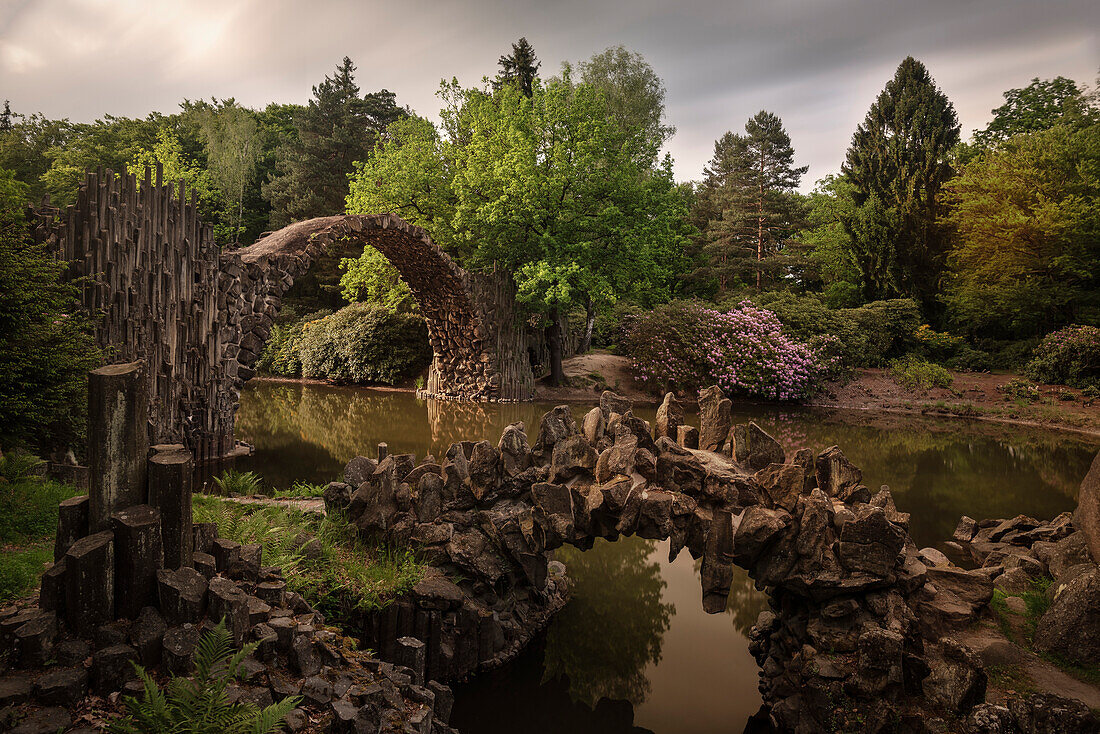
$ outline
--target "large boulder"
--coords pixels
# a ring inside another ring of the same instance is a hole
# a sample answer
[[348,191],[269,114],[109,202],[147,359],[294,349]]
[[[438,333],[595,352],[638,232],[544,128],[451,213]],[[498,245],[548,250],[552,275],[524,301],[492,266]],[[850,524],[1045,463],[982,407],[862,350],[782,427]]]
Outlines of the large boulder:
[[732,403],[718,386],[712,386],[699,391],[698,401],[701,426],[699,440],[699,448],[703,450],[721,452],[727,440],[731,426]]
[[628,398],[617,394],[611,391],[602,391],[600,399],[600,409],[606,421],[609,420],[612,414],[617,414],[622,415],[632,410],[632,401]]
[[502,433],[498,446],[505,474],[512,477],[519,475],[531,465],[531,451],[523,422],[517,422],[506,427]]
[[772,464],[783,464],[786,460],[785,453],[779,442],[753,422],[746,424],[740,424],[733,427],[731,435],[734,460],[751,472],[756,472]]
[[815,463],[817,486],[831,497],[838,497],[845,499],[850,491],[861,484],[862,478],[862,471],[851,463],[836,445],[828,448],[819,455]]
[[1057,596],[1038,624],[1034,639],[1035,647],[1042,651],[1055,654],[1076,663],[1091,665],[1100,659],[1100,569],[1094,569],[1075,577]]
[[539,456],[544,463],[549,461],[552,456],[553,449],[557,442],[569,436],[578,434],[578,427],[567,405],[559,405],[543,415],[533,452]]
[[684,422],[684,408],[672,392],[667,392],[656,413],[655,432],[654,437],[658,439],[664,437],[676,440],[679,426]]
[[555,444],[552,454],[551,475],[552,481],[561,482],[583,475],[590,475],[594,472],[599,457],[592,445],[582,436],[578,434],[566,437]]
[[855,518],[845,523],[841,529],[838,556],[842,565],[850,572],[863,573],[878,577],[886,577],[894,570],[901,550],[907,537],[905,531],[888,520],[884,509],[867,505],[859,506]]
[[1092,559],[1096,563],[1100,564],[1100,451],[1092,462],[1090,470],[1084,479],[1080,487],[1077,509],[1073,517],[1074,526],[1083,534]]

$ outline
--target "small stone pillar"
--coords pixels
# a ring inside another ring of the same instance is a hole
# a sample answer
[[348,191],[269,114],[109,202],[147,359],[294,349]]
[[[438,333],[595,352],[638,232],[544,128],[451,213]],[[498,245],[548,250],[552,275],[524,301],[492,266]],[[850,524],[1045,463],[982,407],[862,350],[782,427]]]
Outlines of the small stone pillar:
[[88,442],[89,446],[89,525],[92,532],[108,529],[113,512],[145,502],[145,496],[148,448],[148,387],[142,362],[106,366],[89,372]]
[[114,619],[115,584],[114,535],[111,531],[103,531],[79,539],[70,546],[65,555],[65,591],[64,595],[65,617],[70,628],[82,637],[91,638],[99,625]]
[[667,392],[656,414],[654,438],[668,437],[673,440],[677,440],[679,427],[683,424],[684,416],[683,407],[672,392]]
[[60,561],[70,546],[77,540],[89,534],[89,498],[86,494],[62,500],[59,505],[58,527],[55,541],[54,558],[55,562]]
[[707,536],[700,574],[703,594],[702,601],[705,613],[716,614],[725,611],[733,577],[734,530],[732,513],[724,508],[715,511],[710,531]]
[[413,675],[413,684],[418,685],[423,685],[425,676],[426,650],[424,642],[411,636],[405,636],[396,640],[395,658],[393,662],[399,665],[403,665],[411,670]]
[[377,461],[381,462],[383,460],[388,456],[388,444],[385,442],[380,442],[377,447]]
[[111,518],[115,541],[115,610],[117,616],[134,620],[145,606],[155,606],[157,599],[156,571],[163,566],[163,558],[161,534],[161,517],[158,510],[148,505],[134,505],[113,514]]
[[171,446],[155,452],[148,463],[148,494],[149,504],[160,512],[164,562],[165,568],[174,569],[192,565],[193,545],[192,485],[194,464],[191,452],[179,446]]
[[732,403],[718,386],[712,386],[699,391],[698,405],[701,425],[699,439],[699,448],[703,450],[722,453],[728,438],[732,423]]

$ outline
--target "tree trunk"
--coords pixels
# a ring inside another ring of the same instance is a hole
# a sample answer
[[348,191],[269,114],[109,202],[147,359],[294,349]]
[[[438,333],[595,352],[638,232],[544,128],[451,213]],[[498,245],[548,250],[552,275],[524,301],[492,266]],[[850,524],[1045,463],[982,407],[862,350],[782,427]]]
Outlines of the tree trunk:
[[589,351],[591,347],[591,343],[595,320],[596,320],[596,314],[593,300],[588,297],[586,305],[586,323],[584,335],[578,348],[578,354],[583,354]]
[[564,381],[564,373],[562,364],[563,348],[563,338],[559,316],[557,309],[552,309],[549,316],[552,323],[545,330],[550,356],[550,384],[555,387],[560,386]]

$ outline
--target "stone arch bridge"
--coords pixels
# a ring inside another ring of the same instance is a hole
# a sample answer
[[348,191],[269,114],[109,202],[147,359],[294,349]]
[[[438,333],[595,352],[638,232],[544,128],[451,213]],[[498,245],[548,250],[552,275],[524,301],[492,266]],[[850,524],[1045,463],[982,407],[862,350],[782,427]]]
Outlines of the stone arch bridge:
[[287,290],[323,253],[356,254],[366,245],[374,246],[393,264],[412,291],[425,318],[434,356],[423,396],[450,400],[515,401],[532,399],[534,388],[525,327],[516,312],[514,286],[505,273],[464,271],[419,228],[392,214],[324,217],[293,224],[235,252],[221,252],[213,240],[212,229],[199,218],[196,196],[181,183],[164,183],[160,168],[145,171],[143,179],[102,169],[88,174],[75,203],[63,211],[47,206],[33,213],[33,235],[69,264],[69,277],[80,278],[83,306],[97,319],[96,340],[112,362],[144,361],[151,390],[150,430],[153,443],[184,443],[202,459],[224,456],[234,450],[233,424],[241,387],[252,375]]

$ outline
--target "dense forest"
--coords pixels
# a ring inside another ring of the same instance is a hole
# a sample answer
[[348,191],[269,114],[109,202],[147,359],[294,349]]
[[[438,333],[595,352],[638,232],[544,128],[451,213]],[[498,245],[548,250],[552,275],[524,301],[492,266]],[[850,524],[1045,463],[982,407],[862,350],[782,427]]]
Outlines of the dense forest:
[[[223,248],[236,248],[292,221],[336,213],[394,212],[421,226],[466,268],[504,267],[513,273],[531,323],[552,329],[567,316],[581,345],[616,348],[634,357],[645,381],[690,386],[734,334],[749,329],[800,365],[804,346],[830,377],[841,367],[878,366],[908,354],[957,369],[1048,369],[1039,378],[1086,385],[1100,377],[1100,101],[1095,88],[1061,77],[1006,91],[989,124],[964,141],[954,107],[919,60],[904,58],[854,132],[841,171],[821,172],[810,195],[799,191],[807,174],[779,115],[765,109],[716,138],[713,156],[696,181],[677,182],[662,147],[675,132],[664,115],[665,84],[641,55],[619,46],[547,74],[526,38],[518,40],[478,86],[442,81],[438,123],[400,104],[399,91],[362,91],[349,58],[317,84],[306,104],[275,104],[252,110],[231,99],[183,100],[173,113],[75,123],[5,106],[0,119],[0,213],[4,222],[0,269],[0,341],[0,424],[26,436],[61,429],[72,401],[63,389],[45,406],[31,374],[42,359],[53,360],[49,380],[62,385],[96,359],[72,310],[71,293],[57,283],[58,267],[24,240],[18,228],[27,203],[71,204],[87,168],[136,169],[154,164],[198,192],[202,212]],[[284,310],[261,366],[272,373],[390,382],[416,373],[430,356],[415,302],[382,255],[371,250],[315,268]],[[360,369],[328,374],[333,341],[351,338],[394,345]],[[763,395],[781,399],[798,398],[810,377],[783,368]],[[677,357],[700,351],[674,375],[657,337],[679,337]],[[742,352],[742,363],[773,358]]]

